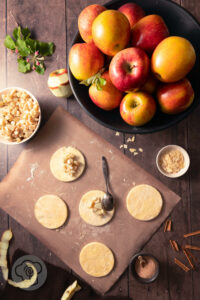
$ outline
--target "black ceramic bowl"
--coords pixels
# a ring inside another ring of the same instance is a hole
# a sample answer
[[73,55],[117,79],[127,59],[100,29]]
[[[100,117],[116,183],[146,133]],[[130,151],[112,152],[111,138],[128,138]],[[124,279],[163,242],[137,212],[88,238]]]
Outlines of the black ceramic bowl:
[[[140,253],[135,254],[132,258],[129,265],[130,267],[131,272],[134,277],[139,281],[145,284],[154,282],[158,277],[160,272],[160,269],[159,262],[153,255],[148,253],[144,253],[140,252]],[[154,259],[157,264],[157,269],[155,274],[150,278],[142,278],[138,276],[136,271],[135,268],[135,264],[138,258],[138,256],[148,256]]]
[[[184,37],[191,41],[196,51],[197,57],[195,66],[188,76],[195,92],[195,98],[193,104],[185,111],[176,115],[170,115],[164,114],[157,109],[155,117],[147,124],[141,127],[133,127],[125,123],[120,116],[119,109],[116,109],[112,111],[105,111],[97,107],[90,99],[88,93],[88,87],[79,84],[79,83],[73,76],[70,70],[68,70],[70,83],[74,94],[81,107],[94,119],[101,124],[116,131],[119,131],[127,133],[140,134],[156,132],[170,127],[179,122],[189,115],[197,106],[200,100],[200,86],[199,82],[200,74],[200,66],[199,62],[200,56],[200,26],[193,16],[180,6],[168,0],[159,0],[155,1],[145,0],[138,0],[130,1],[119,0],[110,2],[105,5],[108,9],[118,9],[123,4],[127,2],[134,2],[139,4],[145,10],[146,14],[158,14],[163,17],[169,29],[171,35],[176,35]],[[72,42],[71,46],[75,43],[83,42],[78,32],[77,32]]]

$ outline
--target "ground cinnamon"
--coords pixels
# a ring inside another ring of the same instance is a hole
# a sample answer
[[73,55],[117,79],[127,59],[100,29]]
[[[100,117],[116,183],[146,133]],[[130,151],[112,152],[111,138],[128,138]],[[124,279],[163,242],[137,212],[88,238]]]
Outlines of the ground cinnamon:
[[[149,279],[153,277],[156,273],[158,266],[157,262],[156,261],[153,257],[149,256],[139,256],[141,257],[137,259],[135,265],[135,270],[138,276],[144,279]],[[142,260],[143,258],[143,262]],[[144,262],[145,260],[145,264]]]

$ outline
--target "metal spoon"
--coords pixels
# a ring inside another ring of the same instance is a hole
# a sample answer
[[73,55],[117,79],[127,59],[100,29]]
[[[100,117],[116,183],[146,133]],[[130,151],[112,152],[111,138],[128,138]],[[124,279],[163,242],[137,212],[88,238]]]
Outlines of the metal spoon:
[[103,174],[105,179],[106,185],[106,192],[102,200],[102,206],[104,210],[109,211],[113,210],[114,204],[113,196],[109,193],[108,188],[108,166],[106,158],[103,155],[102,157],[102,164]]

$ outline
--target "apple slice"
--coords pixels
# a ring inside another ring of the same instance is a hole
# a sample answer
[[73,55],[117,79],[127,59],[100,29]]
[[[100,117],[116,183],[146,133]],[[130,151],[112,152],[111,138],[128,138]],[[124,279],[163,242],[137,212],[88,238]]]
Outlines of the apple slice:
[[48,86],[52,93],[57,97],[69,97],[72,95],[72,91],[70,85],[68,77],[68,73],[66,69],[59,69],[54,71],[49,74],[48,82]]

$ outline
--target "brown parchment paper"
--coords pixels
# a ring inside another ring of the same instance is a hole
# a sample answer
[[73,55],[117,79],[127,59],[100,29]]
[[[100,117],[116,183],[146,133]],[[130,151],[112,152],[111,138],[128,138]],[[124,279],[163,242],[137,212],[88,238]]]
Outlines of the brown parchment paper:
[[[64,110],[58,107],[45,126],[21,154],[10,172],[0,184],[0,207],[9,214],[34,235],[80,276],[94,288],[102,294],[109,290],[126,268],[131,258],[149,239],[169,214],[181,198],[110,144]],[[111,222],[101,227],[94,227],[87,224],[80,218],[78,209],[81,196],[86,192],[93,189],[105,190],[105,185],[102,170],[101,158],[103,154],[107,158],[110,171],[110,181],[111,189],[116,200],[116,212]],[[135,184],[151,184],[160,191],[164,200],[164,205],[161,214],[155,220],[148,222],[137,221],[127,212],[125,199],[128,192]],[[50,172],[49,163],[51,155],[59,148],[65,146],[74,146],[81,150],[86,159],[86,169],[83,175],[76,181],[69,183],[59,182]],[[79,262],[79,254],[82,247],[92,241],[104,242],[113,251],[116,261],[114,269],[108,276],[100,278],[94,278],[86,274],[81,268]],[[69,210],[69,218],[65,225],[59,231],[46,229],[37,222],[34,216],[34,205],[38,198],[45,194],[56,194],[66,202]]]

